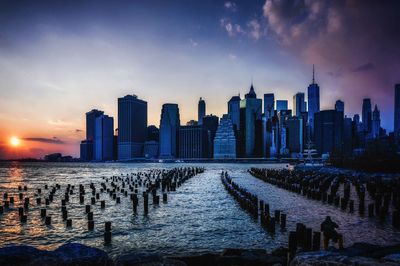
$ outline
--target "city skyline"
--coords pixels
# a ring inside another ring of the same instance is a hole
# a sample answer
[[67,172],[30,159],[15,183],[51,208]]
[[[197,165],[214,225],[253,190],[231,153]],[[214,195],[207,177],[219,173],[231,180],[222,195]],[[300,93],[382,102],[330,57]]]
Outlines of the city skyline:
[[[112,5],[102,2],[95,6],[89,1],[77,4],[59,3],[54,14],[50,12],[54,6],[49,2],[43,1],[36,5],[30,4],[1,2],[0,50],[2,66],[0,92],[0,158],[21,157],[41,157],[45,154],[58,151],[78,157],[79,151],[78,145],[85,135],[85,112],[92,109],[99,109],[115,119],[115,129],[118,125],[116,99],[125,95],[137,94],[148,103],[149,114],[148,125],[159,125],[161,106],[165,103],[178,103],[180,111],[182,124],[197,117],[197,101],[202,96],[207,104],[207,111],[220,117],[227,112],[226,103],[234,95],[247,93],[252,79],[260,99],[264,93],[275,93],[275,100],[289,100],[289,109],[293,109],[292,99],[296,92],[303,92],[307,97],[307,86],[311,83],[312,63],[316,65],[316,82],[320,87],[321,110],[333,109],[336,101],[340,99],[345,102],[345,113],[351,117],[355,114],[362,116],[362,98],[371,98],[373,107],[377,104],[381,114],[382,128],[393,131],[394,84],[399,82],[399,67],[395,59],[400,49],[393,47],[399,36],[394,33],[391,9],[395,10],[395,2],[386,1],[371,19],[375,24],[372,28],[386,26],[382,32],[367,38],[366,43],[359,43],[361,50],[373,50],[369,55],[351,55],[346,51],[335,51],[337,58],[323,58],[335,49],[333,45],[322,49],[321,45],[335,36],[340,37],[348,36],[350,29],[355,34],[360,34],[360,25],[343,27],[343,23],[350,23],[349,13],[356,12],[362,24],[375,6],[371,4],[362,5],[359,12],[354,11],[360,4],[355,1],[353,6],[332,3],[320,4],[312,1],[304,6],[309,18],[296,25],[289,25],[284,8],[277,5],[275,1],[258,1],[251,3],[232,1],[206,2],[189,6],[173,1],[170,6],[156,2],[137,4]],[[325,38],[303,35],[304,28],[311,25],[309,21],[313,15],[331,14]],[[376,54],[378,44],[371,45],[370,41],[384,36],[385,44],[393,53],[383,52]],[[17,150],[10,147],[9,140],[13,135],[20,138],[23,143]],[[309,56],[300,55],[292,50],[293,45],[305,42],[301,50]],[[287,5],[286,9],[298,14],[298,6]],[[288,35],[289,29],[298,29],[299,37]],[[115,12],[102,16],[108,7]],[[158,15],[155,20],[148,19],[152,15]],[[350,90],[354,96],[346,98]],[[164,26],[164,19],[171,23]],[[72,10],[71,14],[67,14],[66,10]]]

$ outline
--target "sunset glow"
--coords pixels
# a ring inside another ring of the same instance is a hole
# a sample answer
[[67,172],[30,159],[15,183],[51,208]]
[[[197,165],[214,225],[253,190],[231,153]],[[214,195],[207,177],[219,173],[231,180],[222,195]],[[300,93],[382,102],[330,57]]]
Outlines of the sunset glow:
[[21,142],[19,138],[14,136],[12,138],[11,136],[10,142],[11,146],[15,147],[19,146]]

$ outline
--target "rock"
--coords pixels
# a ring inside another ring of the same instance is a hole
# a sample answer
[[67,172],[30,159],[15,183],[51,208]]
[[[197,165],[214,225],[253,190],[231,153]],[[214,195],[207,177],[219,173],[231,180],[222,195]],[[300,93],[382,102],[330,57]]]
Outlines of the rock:
[[8,246],[0,249],[0,265],[4,266],[13,265],[28,265],[32,263],[33,261],[39,257],[47,257],[49,252],[39,250],[33,247],[27,246]]
[[364,257],[358,256],[349,256],[341,254],[337,252],[322,251],[318,251],[314,252],[301,253],[295,256],[295,258],[291,261],[290,265],[293,266],[327,266],[325,265],[334,266],[352,265],[363,266],[393,266],[399,264],[387,261],[383,261],[371,258]]
[[56,249],[53,253],[54,257],[55,255],[59,261],[58,263],[64,265],[108,265],[112,263],[108,256],[107,253],[99,249],[86,246],[81,244],[75,243],[70,243],[62,246]]
[[137,253],[132,253],[124,255],[119,256],[115,259],[115,263],[113,263],[117,266],[140,265],[162,265],[163,259],[161,256],[155,254],[142,252],[135,252]]
[[398,263],[400,266],[400,253],[393,253],[395,254],[391,254],[384,257],[383,260],[385,261]]

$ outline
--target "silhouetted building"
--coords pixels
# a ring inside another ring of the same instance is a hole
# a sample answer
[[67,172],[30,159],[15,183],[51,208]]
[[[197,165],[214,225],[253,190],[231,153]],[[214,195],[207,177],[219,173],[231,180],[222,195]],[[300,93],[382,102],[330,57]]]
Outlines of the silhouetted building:
[[291,117],[292,117],[292,110],[280,110],[277,117],[278,119],[278,135],[277,133],[278,139],[278,149],[280,156],[287,156],[289,153],[287,142],[287,125],[286,121]]
[[189,126],[195,126],[199,125],[198,121],[194,120],[191,120],[187,122],[186,125]]
[[224,114],[220,121],[214,140],[214,159],[232,159],[236,158],[236,139],[233,125],[231,120],[228,114]]
[[287,136],[287,142],[289,151],[292,155],[292,157],[299,157],[303,151],[304,139],[303,132],[304,134],[303,125],[303,117],[300,117],[296,116],[294,117],[290,117],[286,120]]
[[158,141],[151,140],[144,142],[144,157],[148,159],[153,159],[158,157],[159,145]]
[[276,103],[276,111],[278,112],[282,110],[288,110],[288,101],[286,100],[277,100]]
[[95,136],[96,136],[94,144],[95,146],[95,161],[102,161],[113,160],[113,155],[114,155],[113,151],[114,137],[114,127],[113,118],[106,115],[102,115],[96,118],[95,131],[96,131]]
[[139,99],[136,95],[128,95],[118,99],[118,125],[119,129],[118,136],[118,160],[127,160],[140,157],[143,157],[143,148],[147,135],[147,102]]
[[93,141],[89,140],[82,140],[80,144],[80,160],[83,161],[89,161],[93,160]]
[[372,128],[371,135],[372,133],[372,138],[379,138],[380,134],[381,122],[380,116],[380,112],[377,107],[377,105],[376,104],[373,112],[372,115],[372,123],[371,130]]
[[104,114],[104,112],[96,109],[94,109],[86,113],[86,140],[94,141],[95,139],[95,128],[96,118]]
[[343,121],[343,155],[347,156],[351,156],[352,155],[353,145],[354,134],[353,129],[353,123],[351,118],[345,117]]
[[[241,140],[239,145],[241,145],[242,156],[247,157],[261,157],[262,149],[262,122],[261,118],[262,112],[262,100],[257,98],[254,89],[253,85],[251,85],[249,93],[245,95],[245,99],[241,100],[240,105],[240,128],[239,132]],[[257,141],[259,141],[259,145],[255,146]]]
[[207,146],[206,155],[207,157],[211,158],[213,154],[213,145],[215,136],[219,123],[219,119],[217,116],[210,114],[212,115],[207,115],[203,117],[203,122],[202,126],[205,131],[206,129],[207,135],[207,139],[206,148]]
[[152,125],[151,125],[147,127],[147,136],[146,141],[154,141],[158,142],[159,140],[159,130],[156,126]]
[[314,119],[315,138],[315,142],[316,148],[319,154],[342,154],[342,145],[343,123],[343,117],[342,113],[335,110],[326,110],[315,113]]
[[297,92],[293,97],[293,108],[294,116],[300,116],[302,112],[304,112],[306,111],[305,98],[304,93],[300,92]]
[[[208,138],[207,131],[202,126],[198,125],[199,126],[181,126],[179,129],[179,157],[188,159],[193,158],[204,158],[208,156],[207,152]],[[205,120],[202,121],[205,122]]]
[[313,66],[313,75],[312,82],[308,87],[308,93],[307,91],[308,97],[308,124],[310,129],[309,131],[310,139],[314,141],[314,115],[315,113],[320,111],[320,89],[317,83],[315,83],[315,77],[314,64]]
[[371,132],[372,122],[372,114],[371,99],[367,98],[365,98],[364,100],[363,98],[362,115],[362,119],[364,130],[364,131],[369,132]]
[[228,114],[230,115],[232,123],[233,124],[236,131],[238,131],[240,128],[240,103],[241,99],[239,94],[238,96],[234,96],[229,100],[228,105]]
[[275,109],[274,104],[275,106],[274,94],[272,93],[266,93],[268,94],[264,94],[264,113],[266,117],[266,119],[269,119],[273,117]]
[[163,104],[161,113],[160,126],[160,139],[159,143],[160,147],[160,153],[159,151],[160,158],[174,158],[178,156],[178,138],[180,123],[180,117],[178,105],[176,104],[166,103],[168,104]]
[[335,110],[339,112],[342,112],[344,115],[344,102],[340,100],[337,100],[335,104]]
[[203,121],[203,118],[206,114],[206,104],[204,100],[200,97],[200,99],[198,103],[198,124],[201,125],[202,125]]
[[400,84],[396,84],[395,87],[395,91],[394,102],[395,100],[394,107],[394,132],[395,138],[399,139],[400,137]]

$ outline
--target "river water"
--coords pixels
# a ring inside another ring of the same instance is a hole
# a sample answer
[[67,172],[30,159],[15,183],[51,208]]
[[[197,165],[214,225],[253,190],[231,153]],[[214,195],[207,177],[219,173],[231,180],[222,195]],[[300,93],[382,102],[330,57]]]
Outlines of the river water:
[[[247,169],[254,167],[280,168],[285,165],[273,164],[147,164],[124,163],[92,164],[78,163],[0,163],[0,196],[5,192],[15,197],[16,202],[10,209],[0,216],[0,247],[12,244],[27,244],[43,249],[52,249],[69,242],[76,242],[100,248],[106,251],[112,256],[137,251],[155,252],[167,255],[184,255],[220,251],[226,248],[260,248],[270,250],[287,244],[288,231],[295,230],[296,222],[301,222],[318,231],[320,224],[327,214],[340,225],[340,231],[345,237],[345,246],[360,241],[386,245],[400,242],[400,232],[393,229],[389,221],[381,223],[375,218],[361,217],[356,213],[350,214],[332,206],[308,199],[300,195],[283,190],[258,180],[247,173]],[[103,177],[134,173],[156,168],[165,169],[187,166],[200,166],[205,168],[205,172],[188,180],[174,192],[168,194],[168,203],[157,206],[149,205],[149,214],[144,216],[140,204],[138,214],[134,215],[129,197],[121,197],[121,204],[116,205],[105,192],[100,197],[106,201],[106,207],[103,211],[97,202],[94,209],[95,230],[87,231],[87,222],[84,205],[80,204],[77,189],[67,205],[68,217],[72,219],[73,228],[66,228],[60,210],[62,191],[55,194],[55,199],[47,208],[52,218],[52,226],[46,226],[40,216],[40,210],[44,205],[36,207],[35,196],[36,188],[60,184],[63,191],[68,184],[77,186],[82,183],[87,189],[92,181],[99,187]],[[272,236],[261,227],[259,222],[246,213],[225,190],[220,179],[221,170],[227,170],[235,182],[246,188],[270,204],[271,213],[276,209],[287,213],[287,231],[278,231]],[[31,203],[28,213],[28,223],[20,224],[18,213],[19,202],[18,197],[18,185],[27,185]],[[104,221],[112,221],[112,244],[105,246],[103,239]]]

